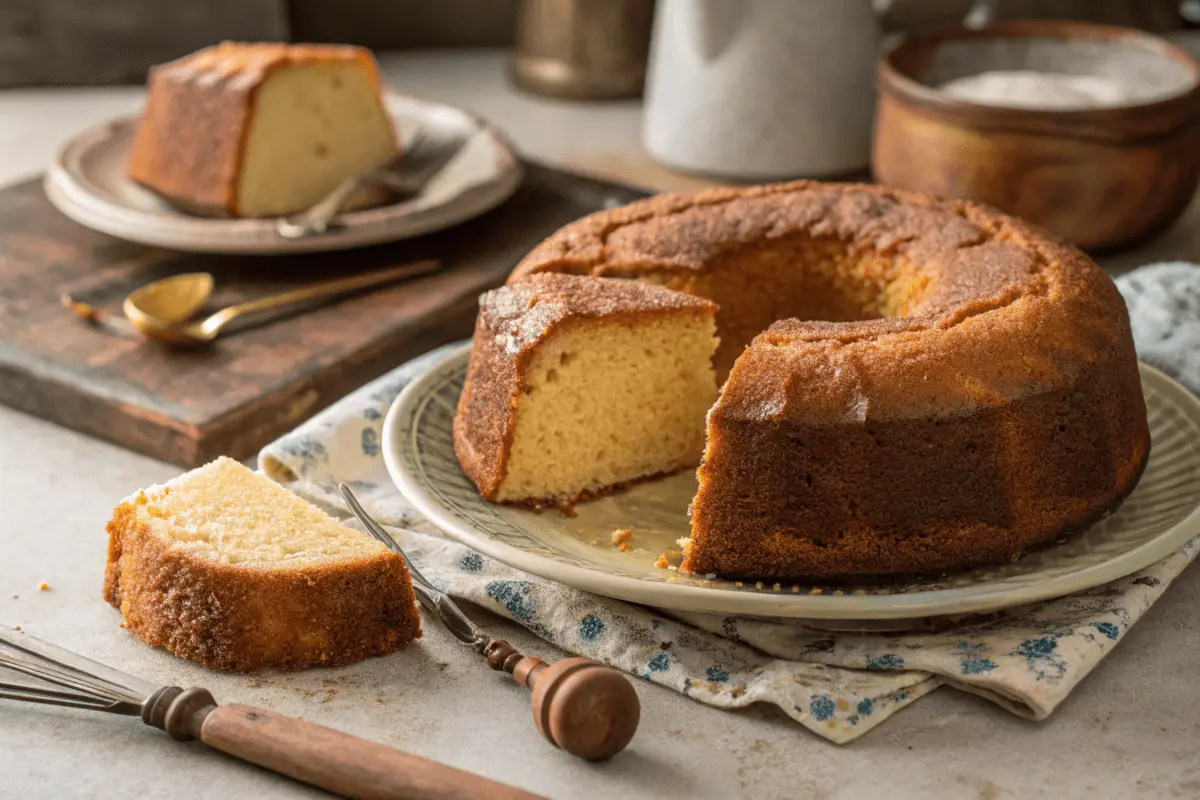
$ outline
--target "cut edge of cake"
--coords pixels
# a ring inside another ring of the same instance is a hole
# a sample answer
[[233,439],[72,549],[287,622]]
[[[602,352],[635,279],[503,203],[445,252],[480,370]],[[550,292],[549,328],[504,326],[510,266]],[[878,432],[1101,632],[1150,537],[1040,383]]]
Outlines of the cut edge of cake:
[[483,298],[468,375],[455,420],[455,447],[459,460],[484,497],[489,501],[569,510],[574,503],[615,491],[640,481],[698,466],[703,451],[705,415],[717,396],[711,357],[717,346],[714,303],[666,288],[618,280],[559,275],[545,276],[488,293]]

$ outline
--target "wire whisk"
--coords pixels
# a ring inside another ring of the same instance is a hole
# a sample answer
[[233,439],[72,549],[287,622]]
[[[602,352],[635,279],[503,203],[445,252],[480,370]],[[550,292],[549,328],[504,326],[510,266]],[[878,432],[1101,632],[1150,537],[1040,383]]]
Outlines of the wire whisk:
[[211,748],[344,797],[368,800],[414,797],[451,800],[474,798],[499,798],[503,800],[540,800],[537,795],[379,744],[360,739],[320,725],[268,711],[235,704],[218,705],[207,689],[155,685],[86,658],[0,623],[0,677],[7,671],[34,678],[38,683],[0,681],[0,699],[142,717],[144,723],[160,729],[178,741],[198,740]]
[[70,661],[83,662],[82,657],[62,651],[69,659],[55,658],[52,654],[57,648],[26,634],[11,633],[7,630],[0,630],[0,644],[20,654],[16,655],[0,649],[0,667],[38,679],[60,689],[42,685],[0,681],[0,698],[135,716],[140,714],[145,696],[128,687],[84,671],[72,665]]

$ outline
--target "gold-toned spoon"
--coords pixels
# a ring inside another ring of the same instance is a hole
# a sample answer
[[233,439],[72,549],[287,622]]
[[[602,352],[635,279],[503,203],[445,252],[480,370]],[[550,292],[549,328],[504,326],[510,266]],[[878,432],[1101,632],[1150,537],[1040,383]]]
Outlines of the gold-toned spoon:
[[189,322],[212,294],[214,277],[208,273],[190,273],[173,276],[147,285],[131,293],[124,301],[123,310],[133,327],[148,337],[175,344],[204,344],[212,341],[229,322],[248,315],[329,298],[437,270],[441,263],[435,260],[425,260],[414,263],[299,289],[226,307],[203,319]]

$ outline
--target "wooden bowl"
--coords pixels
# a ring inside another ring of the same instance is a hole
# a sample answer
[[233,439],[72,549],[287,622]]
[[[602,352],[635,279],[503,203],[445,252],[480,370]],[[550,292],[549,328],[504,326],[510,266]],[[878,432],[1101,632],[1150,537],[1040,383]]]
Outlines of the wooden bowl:
[[[879,99],[871,163],[876,179],[887,186],[980,201],[1035,223],[1086,249],[1106,249],[1129,245],[1158,233],[1176,220],[1194,196],[1200,176],[1200,66],[1187,52],[1153,35],[1124,28],[1063,21],[1013,21],[979,29],[954,28],[910,36],[879,58],[877,73]],[[1140,94],[1131,104],[1104,108],[1057,110],[986,105],[956,98],[938,88],[952,79],[994,70],[1023,70],[1133,78]]]

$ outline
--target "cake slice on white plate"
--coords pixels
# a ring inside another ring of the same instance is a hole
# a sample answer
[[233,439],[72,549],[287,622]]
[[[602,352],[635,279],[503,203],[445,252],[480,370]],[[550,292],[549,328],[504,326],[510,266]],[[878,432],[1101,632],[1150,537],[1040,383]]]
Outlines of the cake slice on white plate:
[[129,177],[180,207],[207,216],[268,217],[285,215],[311,208],[345,179],[381,166],[400,152],[396,134],[382,101],[379,71],[369,50],[348,46],[226,42],[150,70],[147,102],[136,133],[129,165]]

